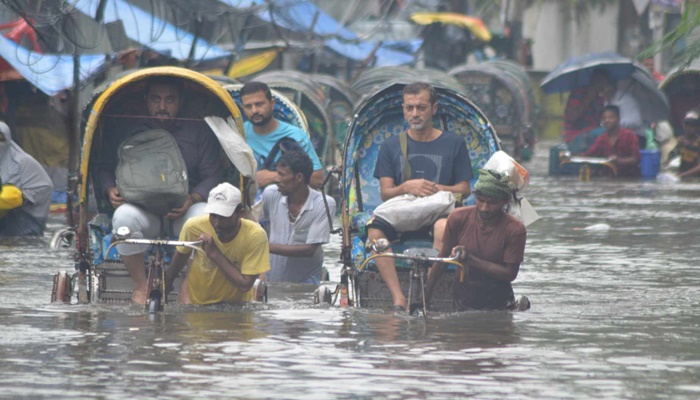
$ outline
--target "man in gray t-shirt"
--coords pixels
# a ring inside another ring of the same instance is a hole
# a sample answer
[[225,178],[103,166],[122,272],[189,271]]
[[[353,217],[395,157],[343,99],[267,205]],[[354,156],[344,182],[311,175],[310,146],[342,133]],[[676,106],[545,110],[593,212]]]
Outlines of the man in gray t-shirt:
[[[307,154],[297,151],[289,151],[282,155],[277,164],[277,185],[268,186],[263,193],[263,209],[260,220],[266,226],[269,242],[271,270],[267,273],[267,281],[280,282],[278,281],[319,284],[324,256],[322,244],[329,242],[331,229],[324,202],[324,194],[310,188],[309,184],[313,170],[312,162]],[[332,198],[327,197],[331,215],[335,214],[335,203]]]

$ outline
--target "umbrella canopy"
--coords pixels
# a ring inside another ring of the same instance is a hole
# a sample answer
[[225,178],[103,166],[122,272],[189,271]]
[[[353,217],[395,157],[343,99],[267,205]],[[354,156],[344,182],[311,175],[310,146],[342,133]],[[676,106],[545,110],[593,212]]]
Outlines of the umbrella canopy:
[[591,84],[591,78],[594,70],[601,69],[607,72],[612,81],[618,81],[629,78],[635,72],[635,66],[632,60],[613,52],[604,52],[602,53],[591,53],[581,56],[571,58],[559,65],[546,76],[540,85],[545,93],[565,92],[578,88],[585,87]]
[[636,71],[627,79],[619,81],[617,85],[619,89],[632,95],[637,101],[639,105],[641,114],[647,122],[655,122],[669,119],[670,107],[666,95],[657,87],[654,79],[645,71],[638,66]]
[[492,35],[481,19],[463,14],[447,12],[419,12],[411,15],[410,18],[414,23],[421,25],[429,25],[433,23],[440,23],[462,27],[470,31],[475,37],[484,42],[490,42]]

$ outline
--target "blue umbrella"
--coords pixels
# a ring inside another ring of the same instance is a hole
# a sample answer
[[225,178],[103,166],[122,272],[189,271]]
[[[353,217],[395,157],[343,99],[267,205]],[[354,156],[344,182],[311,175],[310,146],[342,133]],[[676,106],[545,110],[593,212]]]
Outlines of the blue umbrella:
[[605,70],[612,81],[617,81],[629,78],[635,70],[635,67],[632,60],[613,52],[605,52],[601,53],[591,53],[581,56],[571,58],[559,65],[546,76],[540,85],[545,93],[565,92],[570,91],[576,88],[585,87],[591,84],[591,77],[594,70],[599,69]]

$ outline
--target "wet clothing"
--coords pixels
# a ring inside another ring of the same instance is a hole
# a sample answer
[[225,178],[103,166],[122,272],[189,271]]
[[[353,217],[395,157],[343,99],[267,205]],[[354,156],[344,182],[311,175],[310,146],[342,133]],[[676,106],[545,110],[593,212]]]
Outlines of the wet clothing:
[[[454,185],[458,183],[471,180],[473,176],[469,154],[466,145],[465,138],[452,132],[444,131],[440,136],[430,142],[423,142],[415,141],[407,134],[407,152],[411,173],[409,179],[424,179],[442,185]],[[405,179],[403,175],[404,160],[398,136],[392,136],[381,145],[374,172],[374,178],[392,177],[396,186],[403,183]],[[387,221],[374,217],[368,221],[367,226],[381,230],[390,241],[396,240],[399,235]],[[427,231],[432,232],[432,224],[427,227]],[[422,232],[426,230],[424,227],[414,232]]]
[[[584,156],[601,157],[610,157],[614,155],[618,157],[627,157],[636,156],[639,161],[640,153],[638,141],[636,134],[632,131],[624,128],[619,128],[618,138],[614,144],[610,145],[610,137],[607,131],[598,137],[591,148],[583,154]],[[618,166],[618,176],[629,177],[636,177],[640,175],[640,169],[639,164],[632,166]]]
[[[221,181],[220,149],[215,135],[204,121],[184,120],[174,120],[172,125],[166,129],[175,139],[187,167],[190,193],[197,193],[207,200],[210,191]],[[152,129],[163,129],[158,121],[151,118],[144,118],[137,121],[128,120],[120,125],[115,120],[111,128],[105,132],[103,149],[110,149],[101,156],[99,162],[100,179],[103,191],[111,187],[116,187],[115,172],[118,162],[118,150],[122,142],[129,137],[141,132]]]
[[6,140],[0,143],[0,179],[3,184],[13,185],[21,190],[23,201],[21,206],[8,211],[0,221],[0,236],[37,236],[42,234],[46,226],[52,194],[54,189],[52,181],[44,169],[37,161],[24,151],[13,141],[9,127],[4,123],[0,121],[0,132]]
[[[445,131],[437,138],[429,142],[420,142],[413,140],[408,134],[407,152],[411,169],[411,179],[425,179],[441,185],[454,185],[460,182],[469,181],[473,176],[469,155],[466,145],[465,138],[454,133]],[[396,186],[407,180],[403,176],[403,159],[398,136],[392,136],[381,145],[374,173],[374,178],[392,177]]]
[[697,166],[700,161],[700,137],[697,137],[691,142],[682,139],[678,145],[678,149],[680,154],[681,159],[681,163],[678,171],[679,173],[687,171]]
[[[270,269],[269,249],[266,233],[260,225],[247,219],[241,219],[241,225],[240,230],[233,240],[227,243],[222,243],[216,235],[207,215],[188,219],[182,230],[179,239],[183,241],[196,241],[203,232],[210,235],[218,248],[226,258],[237,266],[243,275],[261,275]],[[253,289],[244,292],[240,290],[230,282],[215,263],[201,252],[196,251],[187,278],[190,301],[194,304],[235,303],[250,301],[253,299]],[[183,254],[190,254],[193,250],[186,247],[177,247],[177,251]]]
[[[294,222],[290,221],[288,205],[288,198],[280,193],[276,185],[269,185],[263,193],[263,209],[260,221],[267,221],[269,243],[288,245],[319,244],[329,243],[330,237],[330,227],[323,198],[324,194],[309,187],[309,195],[300,213]],[[268,281],[275,282],[320,283],[324,257],[323,246],[318,246],[314,254],[307,257],[291,257],[274,254],[270,254],[271,270],[268,274]],[[327,197],[331,215],[335,215],[335,202],[333,198]]]
[[570,116],[572,108],[580,106],[586,97],[588,92],[588,88],[579,88],[571,91],[566,106],[564,114],[564,141],[569,142],[579,135],[589,131],[599,126],[602,113],[604,106],[604,102],[602,97],[598,97],[593,101],[587,105],[582,114],[578,119],[574,120]]
[[[205,214],[206,203],[200,202],[191,206],[184,215],[177,219],[173,220],[166,219],[145,210],[135,205],[127,203],[120,205],[115,211],[112,219],[113,233],[119,228],[124,226],[128,227],[132,238],[178,237],[185,222],[190,218]],[[150,246],[137,244],[121,244],[115,245],[119,254],[128,256],[146,252]]]
[[605,102],[605,105],[615,105],[619,108],[620,122],[620,127],[628,129],[635,132],[641,143],[642,137],[646,143],[646,124],[641,113],[639,102],[633,95],[629,89],[629,84],[627,84],[618,89],[611,99]]
[[[246,141],[253,151],[258,166],[258,170],[262,169],[266,159],[276,143],[282,138],[288,137],[297,141],[311,159],[314,171],[319,170],[323,168],[316,153],[308,135],[304,131],[297,127],[282,121],[277,120],[278,126],[276,129],[268,134],[262,135],[255,133],[252,122],[246,121],[244,127]],[[277,156],[281,156],[281,151]]]
[[[464,246],[466,252],[486,261],[502,264],[521,264],[524,259],[524,252],[526,240],[526,229],[522,222],[507,213],[503,213],[499,221],[493,225],[487,225],[479,220],[475,205],[454,210],[448,217],[443,240],[443,246],[439,257],[449,257],[453,248],[458,245]],[[511,283],[496,279],[475,268],[468,268],[468,278],[463,282],[459,282],[459,274],[456,274],[456,279],[453,285],[453,296],[456,307],[460,310],[505,309],[514,301],[514,297]]]

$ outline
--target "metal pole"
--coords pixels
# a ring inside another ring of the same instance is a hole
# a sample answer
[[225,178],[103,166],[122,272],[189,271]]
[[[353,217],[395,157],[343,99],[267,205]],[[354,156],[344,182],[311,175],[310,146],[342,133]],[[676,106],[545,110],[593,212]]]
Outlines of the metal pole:
[[69,226],[74,227],[75,223],[73,216],[73,198],[77,193],[76,187],[79,179],[78,163],[80,144],[80,59],[76,46],[73,56],[73,83],[70,113],[71,118],[69,142],[69,174],[68,185],[67,208],[67,222]]

